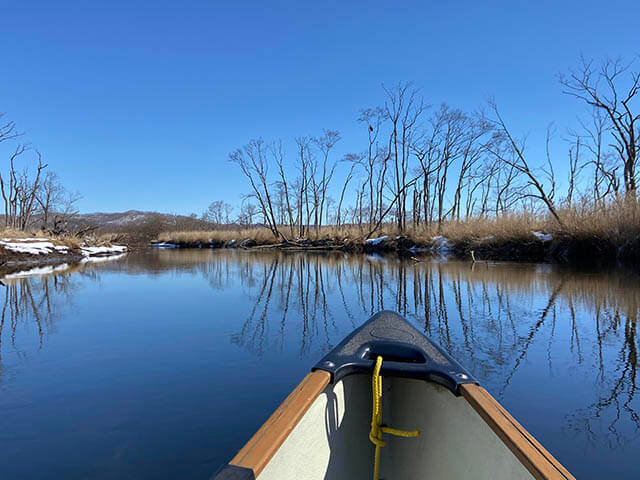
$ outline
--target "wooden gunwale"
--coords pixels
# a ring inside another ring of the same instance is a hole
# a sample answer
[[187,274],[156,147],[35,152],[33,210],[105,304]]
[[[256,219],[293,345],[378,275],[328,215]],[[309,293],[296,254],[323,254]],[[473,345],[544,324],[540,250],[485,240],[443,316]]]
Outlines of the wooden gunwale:
[[574,476],[569,473],[544,447],[497,402],[484,388],[476,384],[461,384],[460,393],[509,449],[536,479],[541,480],[547,479],[560,480],[568,479],[575,480]]
[[252,469],[255,477],[259,475],[303,416],[329,383],[331,379],[330,373],[318,370],[307,374],[304,378],[253,436],[234,457],[229,464]]

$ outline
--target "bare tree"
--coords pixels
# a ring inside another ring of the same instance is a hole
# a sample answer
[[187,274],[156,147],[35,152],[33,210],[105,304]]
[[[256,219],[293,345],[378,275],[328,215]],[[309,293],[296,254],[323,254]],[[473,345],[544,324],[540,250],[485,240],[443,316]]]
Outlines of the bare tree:
[[[436,187],[436,192],[438,204],[438,228],[441,229],[445,216],[445,199],[448,183],[448,176],[449,170],[453,163],[463,156],[466,151],[468,130],[470,119],[460,109],[452,109],[444,103],[436,114],[434,123],[439,125],[441,139],[436,173],[437,177]],[[452,209],[455,210],[455,201]]]
[[298,137],[296,140],[298,154],[297,158],[300,177],[297,183],[296,195],[297,205],[298,237],[304,237],[310,220],[309,201],[308,194],[311,182],[309,178],[313,176],[310,166],[312,163],[312,155],[310,149],[310,140],[306,137]]
[[238,165],[243,173],[249,181],[252,188],[252,195],[259,203],[265,222],[275,237],[285,239],[279,230],[269,189],[268,174],[268,163],[266,157],[266,149],[264,143],[261,139],[251,141],[241,149],[239,149],[230,154],[230,160],[234,163]]
[[401,83],[392,89],[383,88],[387,96],[384,109],[386,118],[391,124],[388,153],[393,158],[394,176],[394,186],[393,193],[396,198],[396,220],[399,231],[404,231],[406,221],[407,177],[409,170],[409,160],[412,150],[411,146],[415,133],[414,129],[422,114],[428,107],[424,103],[423,99],[418,97],[418,91],[409,83]]
[[6,183],[0,171],[0,191],[2,195],[4,203],[5,219],[5,228],[10,227],[16,227],[15,222],[16,217],[15,210],[17,190],[16,191],[17,178],[15,170],[15,160],[23,154],[27,149],[26,145],[18,145],[9,159],[9,174],[8,183]]
[[419,176],[414,178],[408,182],[401,188],[400,192],[396,193],[392,200],[385,210],[381,213],[379,218],[375,224],[371,226],[369,232],[366,234],[365,239],[370,238],[380,227],[385,218],[391,211],[393,207],[400,197],[405,191],[413,186],[420,177]]
[[52,215],[60,210],[67,199],[66,194],[67,193],[56,173],[52,171],[47,171],[36,193],[35,199],[39,207],[36,213],[41,217],[42,228],[47,229]]
[[[337,207],[336,221],[336,225],[340,226],[342,222],[341,210],[344,199],[345,194],[348,186],[353,177],[354,170],[357,166],[361,164],[362,156],[355,154],[346,154],[344,160],[344,161],[350,163],[350,167],[344,182],[343,185]],[[366,184],[370,183],[369,182],[369,178],[367,178]]]
[[280,178],[278,185],[282,190],[284,203],[283,207],[287,208],[286,209],[287,218],[290,230],[290,236],[294,237],[295,220],[293,215],[293,211],[291,203],[290,190],[284,167],[284,149],[281,141],[280,141],[271,145],[271,149],[272,155],[278,167],[278,171]]
[[256,206],[249,202],[243,203],[241,207],[240,213],[237,220],[238,224],[244,227],[251,227],[253,224],[255,215],[257,214],[257,210]]
[[[70,192],[65,189],[65,193],[61,202],[51,213],[53,213],[53,225],[46,230],[55,235],[60,235],[70,233],[77,237],[81,237],[97,229],[98,225],[93,224],[81,227],[80,229],[70,232],[69,224],[79,213],[77,202],[83,197],[77,192]],[[155,234],[160,233],[159,229]]]
[[219,225],[225,224],[230,224],[230,217],[233,207],[228,203],[222,200],[218,200],[211,203],[202,215],[202,219],[208,222],[213,223]]
[[573,137],[581,139],[581,143],[586,150],[588,157],[578,168],[583,169],[587,168],[593,170],[593,201],[595,206],[603,206],[610,194],[617,198],[619,191],[619,176],[617,172],[619,167],[613,159],[611,154],[605,150],[605,136],[609,128],[608,120],[602,109],[592,108],[590,122],[580,121],[581,129],[580,133],[570,132]]
[[[369,199],[369,217],[368,221],[369,225],[373,224],[377,211],[378,202],[374,198],[376,191],[374,188],[374,172],[377,165],[379,165],[382,158],[388,158],[381,150],[377,143],[381,125],[384,118],[384,110],[379,107],[372,109],[371,108],[361,111],[358,121],[367,125],[368,139],[368,144],[366,162],[365,167],[367,176],[366,183],[368,187]],[[384,176],[386,172],[386,159],[385,161],[385,168],[379,173]],[[384,177],[381,182],[384,183]]]
[[485,144],[479,140],[488,132],[490,127],[480,115],[474,118],[467,117],[467,125],[466,132],[464,136],[464,144],[461,156],[461,164],[459,169],[457,186],[454,194],[453,207],[453,213],[458,222],[461,216],[462,194],[464,188],[471,189],[470,177],[474,167],[481,158],[485,152]]
[[[497,138],[504,141],[514,155],[512,156],[503,154],[500,149],[495,148],[488,150],[494,155],[504,164],[512,167],[526,179],[525,187],[522,194],[522,198],[533,198],[542,201],[559,225],[564,228],[564,224],[558,213],[553,200],[555,189],[555,178],[552,163],[549,154],[550,129],[547,130],[547,168],[541,168],[539,172],[532,170],[524,154],[524,141],[519,142],[513,137],[500,114],[497,105],[492,99],[488,104],[494,113],[494,119],[487,119],[493,126]],[[539,175],[545,176],[551,185],[550,189],[546,189],[539,179]]]
[[20,228],[18,229],[25,230],[29,224],[34,210],[36,199],[36,195],[40,187],[41,175],[43,170],[48,166],[42,163],[42,157],[39,151],[35,151],[38,161],[35,175],[32,179],[27,166],[18,172],[15,162],[18,158],[30,149],[25,145],[18,145],[9,159],[9,180],[7,185],[4,179],[0,173],[0,192],[2,195],[5,207],[5,227]]
[[[564,93],[571,95],[604,112],[611,125],[611,132],[614,140],[613,147],[617,152],[623,167],[623,178],[626,193],[635,199],[637,194],[637,181],[636,170],[640,145],[640,129],[638,125],[640,118],[640,113],[634,112],[635,101],[640,90],[640,71],[631,71],[632,64],[624,64],[620,58],[616,59],[606,58],[602,63],[599,69],[594,69],[593,62],[581,58],[581,69],[560,77],[561,82],[565,89]],[[628,73],[628,85],[622,86],[623,76]]]
[[317,186],[317,194],[315,198],[316,205],[315,206],[315,225],[317,233],[322,223],[323,212],[324,212],[328,188],[334,174],[336,166],[336,161],[329,165],[329,157],[331,151],[340,139],[339,131],[325,130],[321,136],[312,140],[321,152],[322,160],[322,172],[319,181],[315,182]]
[[3,120],[4,116],[5,118],[6,113],[0,113],[0,143],[10,140],[14,139],[22,135],[22,133],[16,131],[15,125],[15,121]]
[[568,177],[568,186],[566,200],[567,207],[571,208],[573,202],[573,198],[576,187],[576,183],[578,179],[578,175],[580,172],[580,166],[581,140],[581,136],[575,136],[573,144],[570,147],[568,151],[569,168]]

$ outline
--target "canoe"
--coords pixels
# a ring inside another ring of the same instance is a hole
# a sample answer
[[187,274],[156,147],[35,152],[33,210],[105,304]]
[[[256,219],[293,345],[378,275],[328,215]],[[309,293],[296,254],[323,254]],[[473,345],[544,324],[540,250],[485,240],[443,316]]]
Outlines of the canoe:
[[374,315],[319,361],[265,423],[234,457],[212,477],[216,480],[259,480],[384,479],[388,480],[421,479],[575,479],[572,475],[528,432],[456,361],[399,315],[389,310]]

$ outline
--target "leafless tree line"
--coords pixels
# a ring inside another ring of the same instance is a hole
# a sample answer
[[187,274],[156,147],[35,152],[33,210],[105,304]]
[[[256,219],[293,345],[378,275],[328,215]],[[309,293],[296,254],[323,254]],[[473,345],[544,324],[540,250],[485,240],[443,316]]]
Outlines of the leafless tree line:
[[[62,233],[69,218],[77,213],[74,205],[79,199],[79,195],[67,191],[54,171],[48,170],[48,164],[44,163],[40,152],[27,144],[17,142],[23,133],[18,131],[14,121],[4,120],[6,114],[0,114],[0,145],[6,142],[10,147],[8,161],[5,167],[8,171],[0,169],[0,190],[4,206],[4,227],[22,230],[37,227],[57,233]],[[36,157],[30,160],[26,158],[30,153]]]
[[[253,140],[230,155],[231,161],[239,166],[252,188],[247,197],[256,203],[257,216],[271,231],[275,237],[283,240],[304,237],[326,225],[357,226],[364,237],[369,238],[384,225],[393,224],[399,232],[422,227],[441,227],[446,222],[499,216],[517,212],[548,215],[564,228],[563,212],[579,203],[600,209],[618,200],[637,200],[637,152],[640,147],[640,111],[637,104],[640,79],[636,64],[606,58],[598,68],[584,59],[579,70],[559,78],[564,92],[583,101],[588,106],[588,115],[580,120],[580,128],[569,130],[564,137],[568,142],[567,155],[558,155],[559,148],[553,148],[553,129],[548,127],[543,158],[527,152],[526,137],[515,134],[493,99],[485,108],[471,113],[443,104],[437,107],[429,106],[418,89],[408,82],[384,89],[385,100],[382,106],[363,110],[357,119],[368,135],[364,151],[337,157],[333,151],[340,138],[339,132],[327,130],[319,137],[300,137],[296,139],[296,153],[287,158],[282,142],[267,143],[261,139]],[[567,171],[567,178],[559,178],[557,170]]]
[[[330,223],[331,205],[335,202],[327,195],[336,170],[337,164],[331,153],[340,139],[339,132],[328,130],[318,137],[297,137],[296,142],[297,153],[293,163],[297,176],[292,179],[292,175],[286,172],[285,154],[282,142],[265,143],[262,139],[253,140],[243,147],[230,154],[231,161],[238,165],[249,181],[252,190],[246,197],[256,202],[258,211],[264,223],[271,231],[276,238],[286,239],[283,228],[290,238],[303,237],[313,228],[317,233],[321,226]],[[247,213],[251,222],[256,210],[249,211],[247,206]],[[275,172],[270,175],[270,166]],[[342,206],[340,201],[338,212]]]

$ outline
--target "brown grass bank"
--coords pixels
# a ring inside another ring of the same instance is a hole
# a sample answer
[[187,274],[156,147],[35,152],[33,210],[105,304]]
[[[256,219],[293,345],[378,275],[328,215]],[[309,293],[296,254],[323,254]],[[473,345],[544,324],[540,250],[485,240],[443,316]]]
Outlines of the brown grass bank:
[[515,214],[492,218],[473,219],[457,222],[450,221],[440,225],[419,225],[402,232],[390,224],[384,225],[367,240],[368,227],[353,225],[337,227],[328,226],[310,230],[306,238],[297,239],[290,235],[289,228],[284,226],[280,229],[288,240],[276,239],[267,228],[235,229],[185,232],[162,232],[156,240],[181,247],[316,249],[358,251],[396,252],[414,254],[419,252],[446,251],[462,258],[470,258],[473,250],[475,259],[494,260],[546,261],[565,263],[587,262],[592,263],[618,261],[628,264],[640,265],[640,209],[637,204],[621,203],[616,205],[600,209],[565,208],[562,212],[563,226],[552,218],[529,214]]

